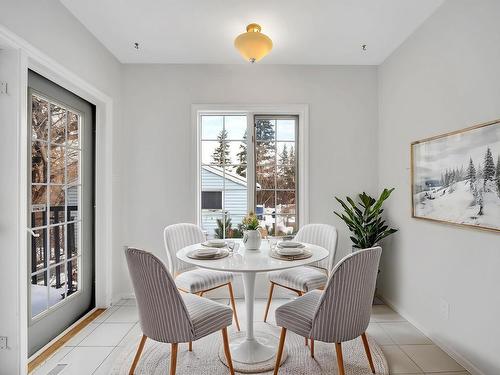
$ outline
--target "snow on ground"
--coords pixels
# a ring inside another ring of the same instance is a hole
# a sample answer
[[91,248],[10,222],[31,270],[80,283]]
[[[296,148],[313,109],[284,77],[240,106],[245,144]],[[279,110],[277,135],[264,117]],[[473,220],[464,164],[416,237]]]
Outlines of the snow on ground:
[[483,215],[478,216],[480,207],[474,202],[474,198],[470,188],[469,180],[455,183],[452,188],[433,188],[432,190],[415,194],[415,212],[416,216],[464,224],[483,226],[500,229],[500,199],[495,190],[483,193]]

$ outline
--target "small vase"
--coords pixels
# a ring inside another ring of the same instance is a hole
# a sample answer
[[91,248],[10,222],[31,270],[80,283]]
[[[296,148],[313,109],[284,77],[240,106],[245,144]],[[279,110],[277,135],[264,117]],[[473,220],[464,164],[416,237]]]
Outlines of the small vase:
[[250,250],[257,250],[260,248],[261,244],[261,236],[260,231],[256,230],[248,230],[244,232],[243,241],[243,243],[245,247],[245,249]]

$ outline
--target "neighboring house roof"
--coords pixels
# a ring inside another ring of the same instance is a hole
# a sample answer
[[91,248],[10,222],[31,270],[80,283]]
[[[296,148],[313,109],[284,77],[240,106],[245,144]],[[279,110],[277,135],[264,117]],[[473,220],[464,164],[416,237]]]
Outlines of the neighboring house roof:
[[[225,178],[234,182],[242,186],[247,186],[247,181],[246,177],[241,176],[236,173],[226,170],[224,174],[224,172],[222,167],[216,166],[202,166],[203,169],[216,175]],[[260,184],[257,184],[257,188],[260,189]]]

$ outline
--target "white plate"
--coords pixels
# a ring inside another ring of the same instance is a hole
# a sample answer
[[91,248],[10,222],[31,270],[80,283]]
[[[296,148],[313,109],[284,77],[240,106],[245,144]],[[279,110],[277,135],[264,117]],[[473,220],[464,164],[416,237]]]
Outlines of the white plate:
[[279,248],[278,247],[277,252],[279,255],[290,256],[301,255],[304,253],[304,249],[299,247],[297,248]]
[[203,246],[212,247],[221,248],[227,245],[227,243],[225,240],[219,239],[213,239],[211,240],[207,240],[206,242],[202,243]]
[[218,248],[214,248],[207,247],[207,248],[196,249],[196,255],[199,256],[205,257],[214,256],[220,252],[220,249]]
[[303,244],[299,242],[289,241],[282,241],[277,244],[278,247],[285,248],[303,248],[304,246]]

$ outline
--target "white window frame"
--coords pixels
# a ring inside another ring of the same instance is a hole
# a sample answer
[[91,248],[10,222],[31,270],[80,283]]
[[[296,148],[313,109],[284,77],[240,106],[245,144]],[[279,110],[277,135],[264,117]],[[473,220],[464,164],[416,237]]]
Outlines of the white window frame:
[[[298,154],[297,171],[299,176],[297,189],[298,199],[298,217],[299,225],[302,226],[309,223],[309,155],[308,151],[309,145],[309,106],[305,104],[259,105],[236,105],[206,104],[193,104],[191,108],[192,130],[192,143],[196,151],[191,163],[193,172],[191,175],[195,177],[194,189],[193,193],[195,197],[195,218],[199,226],[202,222],[201,205],[201,123],[201,115],[234,115],[238,114],[247,116],[247,134],[253,134],[254,116],[259,115],[287,115],[298,116]],[[255,162],[253,153],[248,153],[247,158],[247,174],[248,198],[247,203],[248,207],[255,207],[255,197],[253,193],[255,182]],[[252,148],[255,141],[253,137],[248,139]]]

